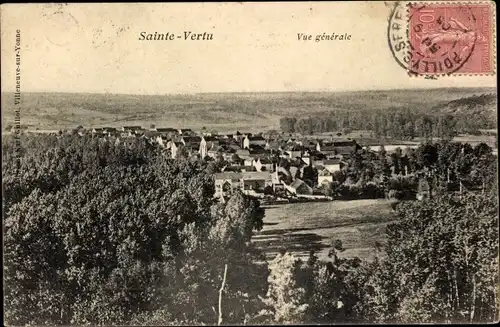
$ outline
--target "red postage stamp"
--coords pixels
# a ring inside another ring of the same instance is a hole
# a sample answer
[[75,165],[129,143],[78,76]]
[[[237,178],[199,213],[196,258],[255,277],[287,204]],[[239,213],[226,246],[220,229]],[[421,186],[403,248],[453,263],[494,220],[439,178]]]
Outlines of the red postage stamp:
[[445,4],[434,3],[430,4],[411,4],[409,10],[409,37],[411,52],[411,61],[408,68],[414,73],[426,75],[447,74],[485,74],[494,73],[495,66],[494,59],[494,41],[492,21],[493,9],[491,3],[463,3]]

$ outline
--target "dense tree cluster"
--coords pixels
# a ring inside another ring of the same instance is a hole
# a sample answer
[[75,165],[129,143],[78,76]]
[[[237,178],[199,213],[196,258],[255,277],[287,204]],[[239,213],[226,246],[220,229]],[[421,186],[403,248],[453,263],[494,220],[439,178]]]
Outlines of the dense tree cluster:
[[[213,163],[201,160],[167,159],[162,150],[139,138],[128,141],[64,135],[60,136],[25,136],[18,141],[7,139],[2,142],[4,230],[5,321],[9,324],[130,324],[134,325],[215,324],[221,315],[224,324],[289,323],[493,321],[498,318],[498,214],[497,191],[490,183],[490,149],[480,146],[459,151],[453,144],[429,144],[416,151],[409,161],[410,171],[426,169],[443,178],[448,178],[447,166],[453,167],[451,174],[460,180],[472,179],[482,186],[483,192],[452,195],[438,193],[432,199],[398,204],[398,219],[387,226],[387,245],[380,249],[380,257],[373,262],[344,258],[342,243],[334,242],[328,262],[320,261],[313,253],[305,263],[288,253],[280,254],[268,264],[250,242],[253,232],[262,228],[264,213],[257,200],[236,191],[226,202],[214,201]],[[336,178],[357,181],[370,177],[370,165],[362,161],[356,169]],[[386,172],[383,162],[375,171]],[[221,290],[225,267],[228,275]],[[451,157],[439,156],[443,150]]]
[[[214,202],[212,177],[204,161],[169,160],[155,147],[139,139],[129,143],[68,136],[45,136],[21,139],[20,164],[9,149],[15,144],[4,143],[3,169],[5,243],[6,319],[13,324],[44,324],[125,323],[139,319],[147,322],[168,312],[169,320],[189,321],[210,323],[216,316],[212,307],[217,301],[221,269],[226,264],[230,264],[229,287],[241,293],[252,286],[248,302],[259,293],[251,277],[259,271],[248,244],[253,230],[262,228],[263,212],[256,201],[237,193],[226,203]],[[236,322],[245,317],[238,306],[234,313],[226,306],[227,320]]]
[[490,117],[478,115],[474,119],[470,119],[470,115],[432,114],[424,114],[414,110],[398,108],[389,108],[384,111],[375,111],[370,109],[353,111],[331,111],[313,116],[301,118],[289,117],[280,118],[280,129],[286,133],[300,133],[304,135],[309,135],[314,133],[339,132],[347,133],[354,130],[371,131],[373,138],[390,138],[400,140],[410,140],[416,137],[422,137],[426,139],[439,138],[449,139],[460,133],[467,134],[478,134],[480,129],[496,128]]
[[377,260],[371,264],[370,271],[362,288],[363,295],[358,307],[363,317],[373,321],[396,322],[482,322],[498,320],[498,206],[497,197],[495,193],[487,196],[476,194],[470,194],[460,197],[449,195],[423,202],[409,202],[400,204],[397,209],[399,215],[402,219],[388,226],[387,231],[388,241],[385,248],[387,256],[385,260]]
[[408,198],[418,190],[419,181],[423,179],[429,183],[431,190],[431,195],[437,193],[445,193],[450,190],[463,191],[464,188],[485,190],[496,186],[497,161],[490,146],[484,143],[480,143],[473,147],[469,144],[443,140],[436,142],[429,142],[423,143],[416,149],[407,148],[403,150],[398,147],[392,154],[388,155],[382,146],[378,153],[372,152],[368,149],[353,153],[346,161],[347,165],[344,169],[333,174],[333,182],[321,186],[324,194],[344,199],[390,197],[399,199]]

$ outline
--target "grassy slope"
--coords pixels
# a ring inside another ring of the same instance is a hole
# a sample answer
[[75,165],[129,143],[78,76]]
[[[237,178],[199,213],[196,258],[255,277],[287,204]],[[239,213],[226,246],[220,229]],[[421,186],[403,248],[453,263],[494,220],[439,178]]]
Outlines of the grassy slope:
[[[286,115],[303,116],[308,114],[333,110],[355,110],[365,108],[381,110],[391,107],[402,107],[431,112],[435,112],[440,106],[445,107],[449,101],[486,93],[496,93],[496,89],[486,88],[444,89],[341,92],[309,93],[292,92],[288,93],[214,93],[187,95],[154,95],[150,96],[138,95],[54,93],[23,93],[21,115],[21,123],[42,129],[72,128],[80,124],[86,126],[108,126],[141,125],[147,127],[151,124],[162,126],[199,128],[203,126],[220,130],[278,128],[279,118]],[[14,119],[13,94],[2,93],[2,124],[11,123]]]
[[374,247],[376,241],[383,243],[386,224],[396,218],[387,200],[380,200],[366,200],[302,203],[279,205],[273,205],[266,207],[265,225],[263,229],[253,237],[253,242],[267,254],[268,258],[272,258],[281,248],[285,248],[301,257],[307,257],[310,250],[315,250],[321,258],[325,259],[332,241],[339,238],[346,250],[341,255],[352,257],[356,256],[365,259],[372,260],[375,254]]

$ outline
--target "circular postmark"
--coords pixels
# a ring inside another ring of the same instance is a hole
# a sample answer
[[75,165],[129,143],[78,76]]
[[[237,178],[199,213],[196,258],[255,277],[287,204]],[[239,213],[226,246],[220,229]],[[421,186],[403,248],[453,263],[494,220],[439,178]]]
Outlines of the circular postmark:
[[476,25],[476,20],[472,11],[467,5],[457,4],[431,4],[427,5],[405,4],[397,2],[391,12],[388,28],[388,40],[390,49],[398,64],[413,75],[444,75],[458,72],[472,55],[477,40]]

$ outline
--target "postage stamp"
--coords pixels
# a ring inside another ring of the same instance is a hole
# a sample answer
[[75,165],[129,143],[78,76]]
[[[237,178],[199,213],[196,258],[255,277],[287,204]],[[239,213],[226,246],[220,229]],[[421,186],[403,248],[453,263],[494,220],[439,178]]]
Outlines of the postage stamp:
[[409,74],[418,75],[480,74],[490,74],[495,72],[494,51],[495,45],[493,19],[493,4],[484,2],[474,3],[441,3],[409,3],[405,6],[399,5],[395,6],[389,22],[389,41],[391,50],[401,66],[408,70]]

